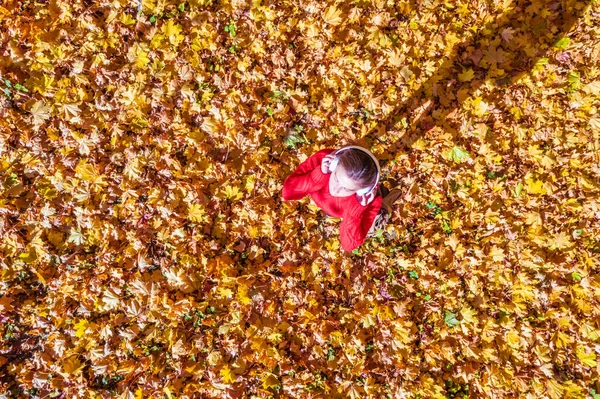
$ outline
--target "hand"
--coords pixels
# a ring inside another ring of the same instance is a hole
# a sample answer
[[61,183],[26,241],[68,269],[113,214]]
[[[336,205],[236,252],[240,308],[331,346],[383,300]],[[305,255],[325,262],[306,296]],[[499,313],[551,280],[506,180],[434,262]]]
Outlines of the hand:
[[326,174],[331,173],[329,169],[331,162],[335,157],[336,156],[332,154],[328,154],[322,159],[321,166],[321,170],[323,174]]
[[359,196],[357,194],[357,198],[360,203],[362,206],[366,206],[372,202],[376,197],[376,190],[374,190],[369,193],[365,195]]

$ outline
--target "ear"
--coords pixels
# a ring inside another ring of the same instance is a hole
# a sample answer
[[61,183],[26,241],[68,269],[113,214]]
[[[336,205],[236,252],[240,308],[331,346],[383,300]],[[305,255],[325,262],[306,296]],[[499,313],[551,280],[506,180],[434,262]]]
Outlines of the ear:
[[334,172],[339,162],[339,158],[337,156],[330,162],[329,166],[329,170],[332,174]]

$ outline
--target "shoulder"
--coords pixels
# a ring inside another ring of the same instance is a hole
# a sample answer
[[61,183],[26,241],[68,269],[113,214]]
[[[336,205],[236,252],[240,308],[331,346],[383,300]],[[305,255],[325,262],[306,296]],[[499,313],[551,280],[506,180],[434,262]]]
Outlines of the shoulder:
[[372,202],[365,206],[361,205],[361,204],[354,194],[351,196],[346,198],[345,204],[345,217],[355,217],[357,218],[361,216],[366,213],[375,213],[379,212],[382,202],[382,198],[379,194]]
[[323,149],[317,152],[310,157],[314,157],[323,158],[327,155],[332,153],[336,151],[336,149],[330,148],[325,148],[327,149]]
[[[327,148],[319,151],[313,154],[307,158],[302,161],[302,160],[301,161],[301,163],[314,165],[321,162],[322,159],[327,155],[332,153],[336,151],[336,150],[331,148]],[[303,156],[300,156],[301,160]]]

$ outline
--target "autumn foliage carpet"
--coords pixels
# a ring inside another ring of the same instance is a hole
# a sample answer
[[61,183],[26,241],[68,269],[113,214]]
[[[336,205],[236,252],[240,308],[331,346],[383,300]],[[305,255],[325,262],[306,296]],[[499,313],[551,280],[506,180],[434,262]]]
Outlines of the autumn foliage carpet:
[[[600,312],[600,68],[599,1],[449,0],[368,1],[116,0],[5,0],[0,5],[0,397],[5,398],[563,398],[599,398]],[[352,140],[363,144],[380,157],[385,185],[404,188],[391,225],[352,254],[341,251],[336,220],[328,218],[308,200],[284,203],[280,195],[283,179],[303,160],[321,148],[340,146]]]

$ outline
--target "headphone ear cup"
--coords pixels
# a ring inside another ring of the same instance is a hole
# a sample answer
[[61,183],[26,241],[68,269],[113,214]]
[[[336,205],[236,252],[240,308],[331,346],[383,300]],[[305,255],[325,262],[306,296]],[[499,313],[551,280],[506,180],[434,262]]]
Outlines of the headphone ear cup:
[[329,166],[329,170],[332,174],[334,172],[339,162],[339,158],[337,156],[330,162]]

